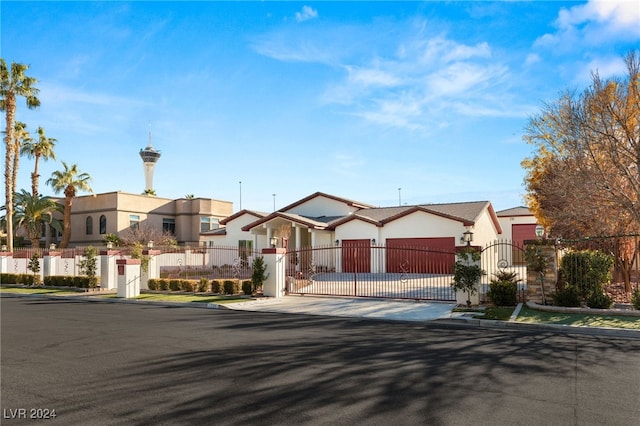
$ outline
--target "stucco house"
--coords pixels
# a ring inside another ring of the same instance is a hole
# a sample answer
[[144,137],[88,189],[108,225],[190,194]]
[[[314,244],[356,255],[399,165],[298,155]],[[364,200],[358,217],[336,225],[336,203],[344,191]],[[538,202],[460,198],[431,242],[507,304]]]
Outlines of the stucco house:
[[[489,201],[484,201],[389,207],[378,207],[320,192],[316,192],[271,214],[246,210],[241,211],[221,221],[225,228],[200,235],[210,245],[237,245],[239,241],[251,241],[254,248],[259,249],[269,246],[272,237],[278,237],[278,245],[293,250],[305,247],[339,244],[357,244],[364,241],[387,246],[418,246],[453,250],[466,244],[461,238],[466,231],[473,231],[473,245],[483,246],[497,239],[508,239],[514,235],[526,239],[534,237],[535,219],[525,207],[496,214]],[[283,242],[280,230],[290,228],[290,233]]]
[[[100,245],[105,234],[122,235],[128,228],[139,226],[149,226],[159,231],[173,234],[179,244],[194,245],[201,245],[200,233],[218,229],[220,221],[230,216],[233,210],[233,202],[204,198],[188,198],[171,199],[141,194],[133,194],[119,191],[99,194],[74,197],[71,215],[72,228],[70,246]],[[58,242],[56,236],[46,235],[46,244]],[[64,203],[63,198],[58,201]]]

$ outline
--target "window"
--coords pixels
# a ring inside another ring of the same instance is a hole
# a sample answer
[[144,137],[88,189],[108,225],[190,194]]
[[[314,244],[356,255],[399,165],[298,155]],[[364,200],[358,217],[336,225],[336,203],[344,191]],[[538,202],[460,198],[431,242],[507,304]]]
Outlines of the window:
[[93,221],[91,216],[88,216],[86,219],[86,224],[85,222],[86,228],[86,235],[92,235],[93,231]]
[[202,217],[200,223],[200,232],[205,232],[219,228],[219,220],[218,218],[206,217]]
[[132,215],[131,213],[130,218],[130,225],[131,229],[139,229],[140,217],[139,215]]
[[162,225],[163,233],[168,233],[172,235],[175,235],[175,219],[169,218],[163,218],[163,223]]
[[99,219],[99,233],[102,234],[106,234],[106,223],[107,225],[106,217],[105,215],[101,215]]

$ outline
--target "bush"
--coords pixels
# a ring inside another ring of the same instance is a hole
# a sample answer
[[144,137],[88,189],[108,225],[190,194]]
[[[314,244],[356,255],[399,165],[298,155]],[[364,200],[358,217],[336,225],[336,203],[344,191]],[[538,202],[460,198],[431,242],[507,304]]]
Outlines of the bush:
[[148,289],[151,290],[156,290],[159,288],[158,284],[158,280],[154,279],[149,279],[148,282]]
[[581,298],[587,300],[593,292],[597,293],[601,292],[602,286],[611,281],[611,272],[614,262],[613,257],[599,251],[589,250],[583,250],[566,253],[561,260],[561,274],[567,285],[572,286],[579,290]]
[[249,295],[253,294],[253,284],[251,280],[246,280],[242,282],[242,290],[245,295]]
[[181,286],[181,280],[177,279],[172,279],[170,280],[169,281],[169,290],[174,291],[180,291],[182,287]]
[[603,309],[607,309],[611,307],[613,303],[612,299],[608,295],[601,290],[599,292],[597,291],[592,292],[590,296],[588,297],[586,302],[588,307],[592,308]]
[[581,302],[580,295],[580,291],[574,286],[566,285],[562,288],[557,290],[552,296],[553,304],[557,306],[572,307],[579,307]]
[[631,299],[634,309],[639,310],[640,310],[640,287],[637,287],[632,293]]
[[492,281],[489,286],[488,296],[496,306],[513,306],[517,305],[517,283],[512,281]]
[[211,292],[217,294],[221,294],[224,292],[224,288],[223,283],[219,280],[212,280],[211,283]]
[[165,279],[160,279],[158,282],[158,289],[162,291],[166,291],[169,290],[169,280]]
[[235,294],[239,294],[241,291],[240,284],[238,280],[226,280],[223,282],[224,292],[226,294],[232,295]]
[[197,291],[200,292],[207,292],[209,288],[209,281],[207,278],[203,277],[199,280],[197,287]]
[[9,284],[18,284],[19,282],[19,278],[17,274],[7,273],[3,273],[1,274],[0,275],[0,283]]
[[194,292],[195,282],[196,281],[183,279],[184,280],[180,280],[180,287],[182,291],[189,292]]

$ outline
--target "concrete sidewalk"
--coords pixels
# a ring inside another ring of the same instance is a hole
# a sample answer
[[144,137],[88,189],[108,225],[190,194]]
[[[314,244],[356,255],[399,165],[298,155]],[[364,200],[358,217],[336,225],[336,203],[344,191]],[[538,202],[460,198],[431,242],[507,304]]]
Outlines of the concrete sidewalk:
[[452,310],[456,305],[455,303],[423,301],[357,298],[304,296],[287,295],[281,298],[258,299],[248,302],[225,304],[225,308],[233,310],[240,310],[280,313],[316,315],[406,321],[427,321],[451,318]]

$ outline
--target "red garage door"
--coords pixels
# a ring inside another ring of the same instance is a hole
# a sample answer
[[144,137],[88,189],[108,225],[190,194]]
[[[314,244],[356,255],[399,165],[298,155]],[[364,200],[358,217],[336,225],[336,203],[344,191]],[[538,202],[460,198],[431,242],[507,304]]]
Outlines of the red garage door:
[[358,240],[342,240],[342,256],[343,272],[371,273],[371,242],[367,239],[360,239]]
[[535,230],[537,224],[512,224],[512,242],[513,246],[512,253],[512,263],[520,265],[525,264],[524,251],[525,247],[524,242],[526,240],[532,240],[536,239]]
[[455,237],[441,237],[439,238],[412,238],[386,239],[386,260],[387,272],[408,273],[451,274],[455,260]]

